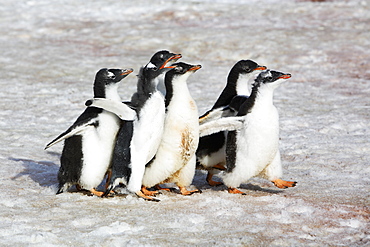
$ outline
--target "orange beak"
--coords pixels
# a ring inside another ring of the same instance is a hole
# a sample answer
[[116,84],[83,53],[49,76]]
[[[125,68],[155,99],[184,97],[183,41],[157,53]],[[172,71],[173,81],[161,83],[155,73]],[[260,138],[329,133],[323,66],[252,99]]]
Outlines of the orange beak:
[[259,66],[254,70],[265,70],[268,68],[265,66]]
[[120,75],[127,75],[133,72],[133,69],[132,70],[131,68],[126,70]]
[[187,71],[195,71],[201,68],[203,66],[199,65],[196,65],[192,67]]
[[281,76],[280,75],[279,79],[286,79],[291,78],[291,74],[285,74]]
[[168,59],[159,69],[168,68],[174,68],[170,66],[171,67],[165,67],[168,62],[172,60],[176,60],[175,61],[181,58],[182,56],[181,54],[177,54],[173,56]]

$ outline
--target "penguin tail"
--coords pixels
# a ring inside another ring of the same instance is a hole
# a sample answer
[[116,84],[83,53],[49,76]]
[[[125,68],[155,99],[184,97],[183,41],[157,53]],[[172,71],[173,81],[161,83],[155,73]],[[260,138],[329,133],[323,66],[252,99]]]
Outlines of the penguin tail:
[[58,192],[57,190],[56,195],[60,194],[64,192],[64,185],[59,185]]
[[109,185],[101,197],[109,197],[110,196],[112,191],[114,187],[113,183],[110,183]]

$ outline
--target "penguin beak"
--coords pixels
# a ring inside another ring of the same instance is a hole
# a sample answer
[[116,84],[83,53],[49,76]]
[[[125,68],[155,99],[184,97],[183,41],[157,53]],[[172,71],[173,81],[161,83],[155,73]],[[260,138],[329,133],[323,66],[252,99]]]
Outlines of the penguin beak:
[[203,66],[199,65],[196,65],[192,67],[187,71],[195,71],[201,68]]
[[127,75],[133,72],[133,69],[129,68],[131,69],[124,70],[121,74],[122,75]]
[[175,55],[169,58],[159,69],[170,68],[175,68],[171,66],[165,67],[167,63],[169,63],[172,59],[173,61],[171,62],[175,62],[183,56],[180,54],[175,54]]
[[277,79],[286,79],[291,78],[291,74],[285,74],[281,76]]
[[254,70],[265,70],[268,68],[265,66],[259,66]]
[[133,72],[133,69],[129,68],[131,69],[127,69],[122,72],[121,75],[127,75]]

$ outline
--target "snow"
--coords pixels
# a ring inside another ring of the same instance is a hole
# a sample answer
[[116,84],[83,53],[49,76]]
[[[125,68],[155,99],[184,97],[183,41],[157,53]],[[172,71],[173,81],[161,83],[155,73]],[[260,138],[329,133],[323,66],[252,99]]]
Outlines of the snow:
[[[261,246],[370,246],[370,132],[370,14],[370,0],[345,0],[318,2],[296,0],[280,1],[275,0],[245,1],[238,0],[156,1],[99,0],[86,2],[81,0],[28,0],[10,1],[0,0],[0,98],[2,110],[0,114],[0,159],[1,163],[0,178],[0,246]],[[153,53],[162,48],[184,55],[181,61],[203,65],[189,80],[189,87],[201,114],[210,108],[224,86],[229,69],[240,59],[252,59],[269,68],[292,74],[291,78],[276,90],[274,100],[280,114],[280,146],[285,175],[284,179],[298,181],[297,187],[281,191],[268,181],[256,178],[241,186],[246,196],[229,194],[224,186],[214,188],[207,185],[204,171],[197,171],[192,184],[204,192],[187,197],[168,191],[158,196],[161,201],[157,203],[145,201],[134,196],[107,198],[90,197],[79,193],[66,193],[56,196],[57,174],[62,145],[58,144],[44,152],[44,146],[68,127],[84,109],[84,101],[92,97],[92,83],[96,72],[103,67],[132,68],[136,71],[123,80],[119,89],[122,99],[129,99],[135,89],[136,76],[140,66],[146,64]]]

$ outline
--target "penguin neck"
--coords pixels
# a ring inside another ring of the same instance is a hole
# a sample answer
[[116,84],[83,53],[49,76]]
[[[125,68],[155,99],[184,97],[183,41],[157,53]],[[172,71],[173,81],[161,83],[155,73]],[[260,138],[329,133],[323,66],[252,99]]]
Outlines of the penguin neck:
[[252,91],[250,96],[241,106],[237,115],[239,116],[243,116],[249,113],[251,113],[254,108],[264,108],[271,107],[273,104],[273,92],[274,90],[267,85],[263,85],[257,84],[252,87]]
[[236,83],[236,94],[239,95],[249,96],[251,93],[251,86],[253,81],[251,81],[252,79],[252,77],[250,73],[240,73],[238,79]]
[[118,83],[113,84],[105,85],[103,86],[105,87],[94,86],[94,97],[97,98],[106,98],[108,99],[121,101],[121,99],[118,93]]
[[237,95],[237,89],[236,87],[239,76],[240,73],[233,67],[229,73],[227,80],[227,83],[224,89],[213,106],[212,109],[214,109],[228,105],[231,101],[233,97]]
[[165,80],[166,89],[165,104],[166,108],[170,103],[172,99],[175,94],[178,95],[175,97],[182,97],[180,98],[189,97],[190,94],[187,85],[187,78],[191,75],[189,74],[183,74],[185,75],[177,76],[170,78],[166,77],[166,82]]
[[141,95],[146,95],[144,96],[150,97],[150,95],[156,91],[156,87],[158,82],[157,77],[159,76],[155,76],[151,75],[150,74],[149,70],[146,70],[146,68],[141,68],[139,75],[139,79],[137,85],[137,93]]

